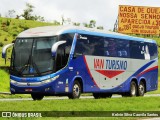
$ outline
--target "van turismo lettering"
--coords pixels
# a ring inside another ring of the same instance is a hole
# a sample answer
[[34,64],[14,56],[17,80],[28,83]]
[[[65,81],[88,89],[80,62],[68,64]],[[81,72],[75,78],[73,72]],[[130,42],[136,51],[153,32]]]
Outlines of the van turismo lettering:
[[106,69],[115,70],[126,70],[127,68],[127,61],[117,60],[106,60]]

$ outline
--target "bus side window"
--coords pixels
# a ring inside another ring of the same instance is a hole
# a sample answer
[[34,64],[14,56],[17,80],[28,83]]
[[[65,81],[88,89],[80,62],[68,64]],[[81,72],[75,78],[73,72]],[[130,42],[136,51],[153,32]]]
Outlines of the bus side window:
[[59,36],[59,40],[62,41],[64,41],[65,39],[66,43],[64,44],[59,46],[57,50],[56,63],[56,71],[61,69],[67,65],[68,59],[69,57],[72,44],[74,33],[70,33],[72,34],[63,34]]
[[148,45],[149,47],[149,52],[151,61],[152,60],[156,58],[158,53],[157,49],[157,45],[152,43],[148,43],[150,44]]
[[117,54],[118,52],[117,57],[128,58],[130,56],[129,51],[129,41],[127,40],[122,40],[118,39],[116,40],[117,42]]
[[130,41],[130,57],[136,59],[145,59],[144,54],[143,44],[137,41]]
[[[100,37],[94,37],[89,41],[91,41],[90,44],[90,48],[94,49],[93,53],[92,54],[96,56],[104,56],[104,38]],[[98,41],[98,42],[97,43],[97,41]]]
[[80,57],[78,56],[84,55],[84,54],[86,50],[85,46],[87,46],[87,41],[82,39],[77,39],[77,42],[75,48],[75,57]]
[[109,38],[105,38],[104,41],[104,56],[115,57],[117,57],[117,47],[116,40],[114,39]]
[[62,62],[63,66],[67,66],[65,65],[67,64],[70,53],[71,48],[74,35],[74,33],[69,33],[71,34],[63,34],[59,36],[60,41],[63,40],[61,41],[65,40],[66,42],[65,46],[63,48],[64,53],[63,57],[63,61]]
[[60,45],[57,50],[56,61],[56,71],[57,71],[63,68],[64,66],[65,68],[66,63],[64,57],[65,59],[65,45]]
[[103,37],[88,35],[79,35],[79,39],[78,37],[75,50],[75,56],[87,55],[102,56],[104,55],[104,41]]
[[145,60],[150,60],[150,56],[148,44],[147,44],[145,45],[144,46],[144,54]]

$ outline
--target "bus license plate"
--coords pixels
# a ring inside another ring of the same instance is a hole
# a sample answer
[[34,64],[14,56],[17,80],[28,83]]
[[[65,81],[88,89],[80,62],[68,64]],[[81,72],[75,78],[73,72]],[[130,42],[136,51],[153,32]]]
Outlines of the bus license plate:
[[33,90],[31,89],[25,89],[26,92],[31,92]]

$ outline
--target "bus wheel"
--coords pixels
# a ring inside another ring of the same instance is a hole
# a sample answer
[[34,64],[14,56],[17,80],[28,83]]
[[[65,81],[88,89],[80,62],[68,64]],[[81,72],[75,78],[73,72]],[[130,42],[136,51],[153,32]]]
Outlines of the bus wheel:
[[32,99],[35,100],[42,100],[44,96],[45,95],[37,94],[31,94]]
[[133,80],[130,85],[130,94],[129,92],[130,97],[132,97],[137,95],[137,86],[135,82]]
[[141,80],[140,83],[138,87],[138,96],[144,96],[145,90],[145,86],[143,82]]
[[69,99],[78,99],[80,97],[81,93],[81,85],[80,84],[77,80],[75,81],[74,82],[72,90],[72,93],[68,95]]

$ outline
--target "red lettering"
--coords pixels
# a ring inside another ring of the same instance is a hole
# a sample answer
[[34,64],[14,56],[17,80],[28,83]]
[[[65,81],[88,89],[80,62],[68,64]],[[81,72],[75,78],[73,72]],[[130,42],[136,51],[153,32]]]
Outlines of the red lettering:
[[104,67],[104,59],[94,59],[94,69],[103,69]]

